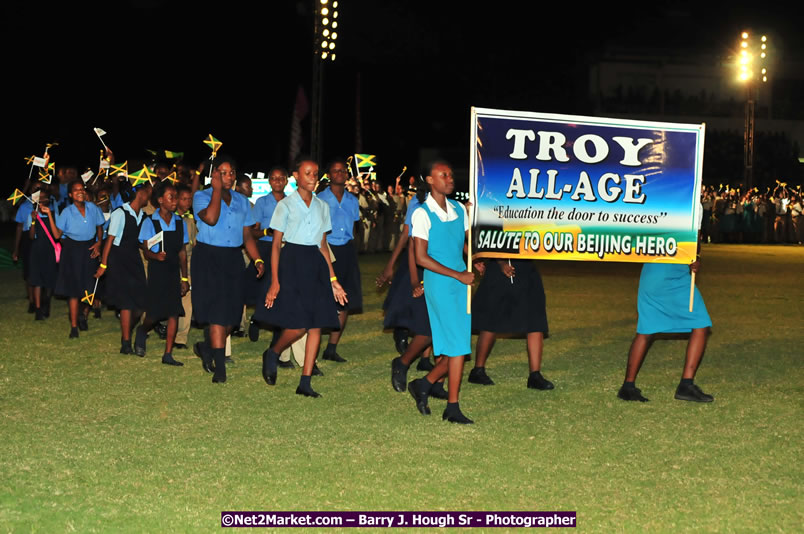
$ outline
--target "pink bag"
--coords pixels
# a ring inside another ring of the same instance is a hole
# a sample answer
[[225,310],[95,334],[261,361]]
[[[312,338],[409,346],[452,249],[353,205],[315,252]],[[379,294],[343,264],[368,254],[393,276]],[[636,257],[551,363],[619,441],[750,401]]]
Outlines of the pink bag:
[[38,212],[36,214],[37,219],[42,227],[54,248],[55,255],[57,264],[60,262],[60,257],[62,249],[62,245],[60,243],[56,243],[46,225],[45,225]]

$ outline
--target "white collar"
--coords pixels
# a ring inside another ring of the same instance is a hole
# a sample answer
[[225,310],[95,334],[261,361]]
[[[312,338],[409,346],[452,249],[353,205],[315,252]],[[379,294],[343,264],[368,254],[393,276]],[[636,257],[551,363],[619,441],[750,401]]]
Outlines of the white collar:
[[448,198],[446,201],[447,211],[443,210],[440,206],[434,199],[432,195],[428,195],[424,203],[428,206],[429,209],[438,216],[441,221],[450,221],[456,219],[458,215]]

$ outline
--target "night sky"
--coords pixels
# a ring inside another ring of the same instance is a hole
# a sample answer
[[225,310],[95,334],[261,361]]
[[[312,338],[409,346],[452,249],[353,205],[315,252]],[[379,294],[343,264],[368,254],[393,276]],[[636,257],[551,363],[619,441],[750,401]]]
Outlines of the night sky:
[[[158,0],[123,0],[115,2],[62,2],[50,7],[37,2],[3,3],[2,37],[6,68],[5,148],[0,166],[9,190],[27,174],[22,157],[43,151],[45,142],[60,141],[53,157],[54,162],[96,167],[100,145],[91,128],[102,127],[119,160],[146,158],[145,148],[183,151],[193,166],[210,154],[201,141],[211,132],[224,143],[222,151],[235,157],[242,171],[267,170],[271,165],[287,163],[290,122],[297,88],[302,85],[310,98],[312,30],[312,0],[253,2],[181,3]],[[768,32],[791,54],[801,56],[801,36],[785,3],[729,3],[730,9],[698,8],[703,2],[672,2],[630,9],[628,3],[598,3],[595,8],[565,1],[550,9],[548,2],[441,2],[340,0],[340,28],[336,61],[325,70],[323,159],[355,152],[356,86],[360,78],[362,151],[379,155],[379,176],[390,182],[404,164],[415,170],[420,148],[466,149],[470,106],[588,115],[587,84],[588,61],[597,57],[607,45],[725,54],[745,26]]]

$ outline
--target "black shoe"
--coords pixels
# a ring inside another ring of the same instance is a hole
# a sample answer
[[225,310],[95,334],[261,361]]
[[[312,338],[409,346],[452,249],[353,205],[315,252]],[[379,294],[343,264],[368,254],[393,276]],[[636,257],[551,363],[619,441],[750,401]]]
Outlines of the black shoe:
[[70,330],[69,338],[78,338],[79,336],[79,331],[77,327],[71,327],[71,332]]
[[419,411],[422,415],[430,415],[431,411],[428,405],[428,395],[420,393],[419,389],[417,385],[418,380],[425,380],[423,379],[412,380],[408,385],[408,390],[409,392],[416,402],[416,406]]
[[475,422],[468,418],[458,409],[450,411],[445,409],[442,416],[442,420],[446,420],[453,423],[464,424],[472,424]]
[[157,334],[161,340],[165,340],[167,336],[167,326],[161,323],[158,323],[154,328],[154,330]]
[[398,353],[401,355],[406,351],[409,343],[407,333],[405,333],[404,337],[397,337],[395,334],[395,347]]
[[282,361],[280,359],[277,363],[278,367],[283,368],[290,368],[290,369],[294,368],[294,363],[290,360],[286,361]]
[[29,301],[29,306],[27,312],[28,313],[34,313],[36,310],[35,304],[34,303]]
[[237,337],[240,338],[245,337],[245,334],[243,330],[239,328],[236,328],[238,329],[232,331],[230,335],[233,337]]
[[269,348],[269,350],[264,351],[262,357],[262,375],[265,381],[269,385],[275,385],[277,377],[277,366],[276,361],[272,359]]
[[186,344],[180,343],[174,343],[173,347],[174,349],[185,350],[188,348]]
[[171,353],[165,353],[162,358],[162,363],[167,365],[176,366],[183,366],[183,363],[178,361],[174,359],[173,358]]
[[133,354],[133,350],[132,348],[131,341],[129,340],[121,340],[121,343],[120,354],[126,354],[124,355]]
[[391,366],[391,381],[393,389],[398,392],[404,392],[407,381],[407,377],[408,367],[403,364],[400,357],[392,359]]
[[435,382],[429,393],[429,396],[442,400],[448,400],[448,392],[444,388],[443,383]]
[[193,348],[194,354],[202,360],[202,366],[205,372],[210,373],[214,373],[214,366],[211,357],[205,349],[205,345],[201,342],[195,343]]
[[134,345],[134,352],[137,356],[144,357],[146,353],[146,344],[147,334],[141,326],[136,329],[136,335]]
[[481,367],[474,367],[469,374],[468,381],[471,383],[483,385],[494,385],[494,383],[486,373],[485,368]]
[[233,359],[229,356],[226,356],[225,359],[225,363],[229,365],[234,365],[235,363]]
[[332,361],[340,363],[343,363],[347,361],[347,360],[343,358],[335,352],[330,353],[324,352],[323,357],[323,359]]
[[703,392],[695,383],[688,385],[679,385],[675,394],[675,399],[696,402],[708,403],[714,401],[714,397]]
[[214,374],[212,378],[212,382],[215,383],[225,383],[227,379],[226,375],[222,375]]
[[324,376],[323,372],[318,368],[317,364],[314,364],[314,366],[312,372],[312,376]]
[[554,384],[546,379],[540,374],[531,373],[528,379],[527,387],[531,389],[546,390],[550,390],[554,389]]
[[429,357],[425,358],[420,358],[416,368],[419,371],[430,372],[434,367],[434,366]]
[[301,385],[297,387],[296,392],[297,395],[302,395],[307,397],[316,398],[321,397],[321,395],[310,388],[303,388]]
[[44,311],[41,307],[35,310],[35,321],[41,321],[45,319]]
[[621,387],[617,395],[620,399],[627,401],[632,401],[647,402],[650,400],[642,396],[640,389],[636,388],[631,388]]
[[259,325],[252,320],[249,326],[248,334],[250,341],[255,342],[259,341],[260,332]]
[[101,319],[102,317],[102,315],[101,308],[94,308],[93,310],[93,314],[95,319]]
[[81,331],[87,331],[88,329],[88,324],[87,317],[82,314],[79,314],[77,322],[78,322],[78,329]]

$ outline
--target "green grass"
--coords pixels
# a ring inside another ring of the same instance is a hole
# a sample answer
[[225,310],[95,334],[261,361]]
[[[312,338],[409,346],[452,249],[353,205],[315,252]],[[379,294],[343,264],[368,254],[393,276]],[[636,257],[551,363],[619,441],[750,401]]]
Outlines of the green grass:
[[541,262],[552,337],[545,342],[544,375],[556,383],[554,392],[526,390],[527,367],[523,340],[499,340],[486,368],[497,384],[490,388],[464,383],[461,407],[477,424],[467,427],[441,422],[442,401],[431,399],[432,417],[420,417],[410,396],[392,391],[388,361],[395,355],[391,335],[380,332],[382,295],[371,287],[387,256],[362,257],[366,313],[351,318],[339,351],[348,364],[320,363],[325,376],[313,380],[323,399],[307,399],[294,395],[300,371],[281,370],[277,387],[266,387],[259,372],[265,343],[236,339],[228,383],[215,386],[187,350],[174,353],[186,366],[172,369],[159,363],[163,345],[152,335],[146,359],[119,355],[119,327],[109,311],[77,340],[69,340],[64,304],[56,301],[51,319],[38,324],[26,313],[19,270],[0,272],[0,530],[17,532],[219,531],[221,510],[577,510],[579,528],[585,532],[792,532],[804,525],[802,494],[802,320],[804,247],[708,246],[698,283],[715,326],[697,382],[717,399],[711,406],[675,401],[673,395],[683,363],[685,340],[656,341],[642,369],[638,383],[651,403],[624,403],[616,398],[635,325],[639,265]]

